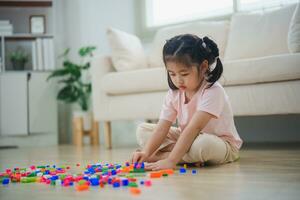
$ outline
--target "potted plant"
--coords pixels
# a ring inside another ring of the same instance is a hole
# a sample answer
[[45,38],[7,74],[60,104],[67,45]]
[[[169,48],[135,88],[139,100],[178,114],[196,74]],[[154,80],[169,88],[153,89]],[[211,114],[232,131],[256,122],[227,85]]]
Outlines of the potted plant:
[[9,56],[10,61],[12,62],[12,66],[14,70],[23,70],[25,69],[25,65],[28,61],[29,56],[26,53],[23,49],[19,48],[14,52],[12,52]]
[[59,69],[54,70],[49,76],[47,80],[54,78],[59,78],[58,84],[61,84],[61,88],[58,93],[57,99],[66,103],[76,103],[80,106],[81,111],[72,112],[74,117],[82,117],[84,124],[84,130],[87,131],[91,129],[91,115],[89,106],[89,102],[91,91],[91,84],[89,80],[84,75],[88,74],[88,70],[90,67],[90,62],[86,59],[93,57],[93,51],[97,48],[93,46],[86,46],[88,47],[83,47],[79,49],[78,53],[81,59],[80,63],[76,63],[69,60],[68,55],[71,49],[67,48],[61,56],[63,59],[63,67]]

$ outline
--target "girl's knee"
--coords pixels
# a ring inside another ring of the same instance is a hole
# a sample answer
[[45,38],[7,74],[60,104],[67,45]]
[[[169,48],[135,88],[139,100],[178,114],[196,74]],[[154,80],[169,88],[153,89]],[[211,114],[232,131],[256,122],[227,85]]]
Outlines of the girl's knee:
[[136,135],[137,141],[140,146],[144,146],[144,145],[148,139],[149,139],[151,135],[154,130],[155,126],[154,124],[144,123],[140,123],[142,124],[138,125],[136,132]]
[[207,134],[200,134],[194,141],[191,147],[191,148],[195,149],[204,150],[210,149],[210,148],[215,145],[213,144],[216,142],[214,136]]
[[154,128],[154,124],[144,123],[140,123],[142,124],[139,124],[137,128],[136,133],[137,138],[141,137],[142,135],[146,133],[147,134],[149,132],[153,132]]
[[188,153],[187,153],[190,158],[195,162],[201,162],[214,161],[218,162],[222,160],[226,153],[226,146],[224,142],[219,138],[216,136],[208,134],[200,134],[194,141]]

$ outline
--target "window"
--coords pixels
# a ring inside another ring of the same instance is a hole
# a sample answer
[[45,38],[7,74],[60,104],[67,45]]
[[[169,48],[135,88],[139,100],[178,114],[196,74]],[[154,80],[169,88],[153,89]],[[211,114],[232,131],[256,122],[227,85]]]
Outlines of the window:
[[146,27],[155,27],[175,23],[192,20],[211,17],[216,16],[220,16],[232,13],[233,11],[233,0],[172,0],[146,0]]
[[234,12],[262,10],[275,8],[289,4],[299,2],[299,0],[145,0],[146,17],[144,24],[146,28],[152,28],[160,26],[194,20],[208,18],[224,16],[232,14]]
[[238,0],[238,11],[245,11],[262,10],[276,8],[282,6],[293,3],[297,3],[299,1],[297,0]]

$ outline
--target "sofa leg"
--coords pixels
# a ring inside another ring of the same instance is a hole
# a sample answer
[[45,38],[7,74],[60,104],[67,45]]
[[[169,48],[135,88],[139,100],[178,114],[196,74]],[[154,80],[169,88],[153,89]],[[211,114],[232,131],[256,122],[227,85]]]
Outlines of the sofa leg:
[[105,145],[107,149],[111,149],[112,148],[112,144],[111,131],[111,122],[109,121],[105,121],[104,123],[104,127],[105,141]]

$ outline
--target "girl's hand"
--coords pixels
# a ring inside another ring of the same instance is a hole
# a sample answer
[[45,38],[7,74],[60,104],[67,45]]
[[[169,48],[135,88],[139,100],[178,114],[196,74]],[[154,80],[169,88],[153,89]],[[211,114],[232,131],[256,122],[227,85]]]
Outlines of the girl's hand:
[[167,159],[160,160],[156,162],[152,163],[148,163],[145,167],[146,170],[157,170],[170,169],[175,168],[176,164],[176,163],[173,162],[167,158]]
[[140,162],[145,162],[148,158],[149,157],[147,153],[142,151],[138,152],[134,152],[132,156],[131,162],[133,163]]

